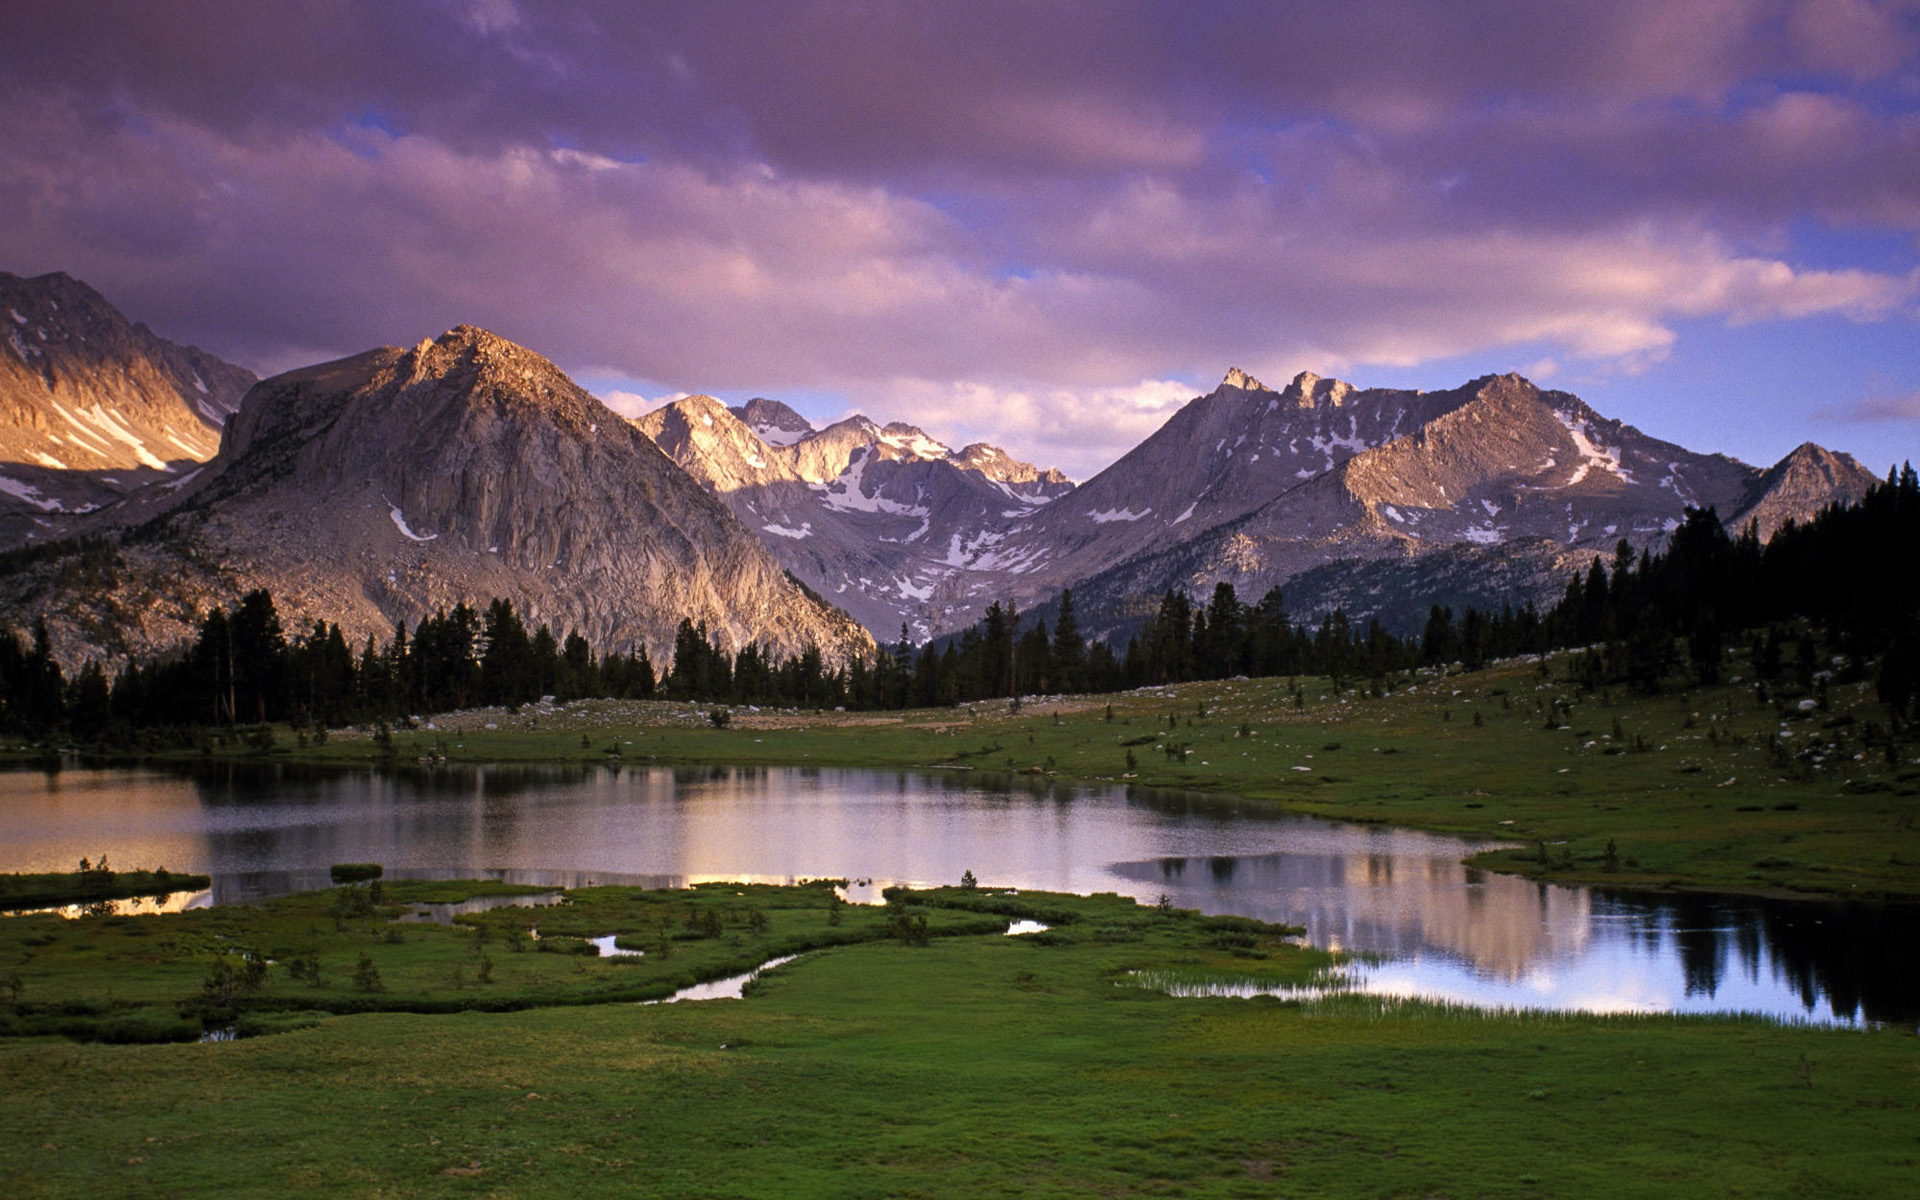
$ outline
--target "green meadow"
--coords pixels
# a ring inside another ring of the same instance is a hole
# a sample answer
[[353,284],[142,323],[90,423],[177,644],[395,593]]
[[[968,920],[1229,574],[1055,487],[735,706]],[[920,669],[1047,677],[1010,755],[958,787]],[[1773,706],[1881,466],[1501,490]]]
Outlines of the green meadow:
[[[1751,1019],[1489,1013],[1314,989],[1333,960],[1277,927],[1095,897],[951,889],[897,895],[889,908],[842,905],[828,885],[709,885],[673,892],[597,886],[554,895],[497,883],[387,881],[185,913],[0,918],[0,1174],[17,1197],[92,1196],[1223,1196],[1510,1197],[1894,1196],[1920,1178],[1920,1044],[1909,1029],[1816,1029]],[[1030,775],[1220,792],[1257,807],[1455,832],[1500,842],[1479,864],[1557,881],[1899,899],[1920,896],[1920,838],[1912,824],[1920,765],[1870,742],[1871,685],[1839,684],[1806,708],[1731,685],[1657,697],[1575,689],[1555,662],[1397,680],[1386,695],[1305,678],[1199,683],[1133,693],[887,714],[736,711],[717,729],[704,705],[605,702],[448,715],[389,732],[335,731],[323,741],[286,728],[195,757],[427,771],[454,763],[863,767]],[[792,954],[734,999],[647,1004]],[[506,904],[439,924],[402,921],[415,905],[479,898]],[[1172,996],[1182,983],[1307,990],[1245,999]],[[1006,937],[1012,918],[1040,920],[1046,932]],[[631,954],[600,956],[588,940],[609,938]]]
[[[212,1005],[214,963],[264,948],[291,955],[223,1003],[266,1035],[217,1044],[118,1045],[29,1036],[0,1041],[0,1166],[15,1196],[1038,1196],[1891,1196],[1910,1186],[1919,1152],[1920,1046],[1908,1032],[1799,1029],[1750,1020],[1488,1015],[1341,995],[1306,999],[1180,999],[1141,984],[1141,977],[1307,983],[1327,961],[1269,926],[1138,906],[1117,898],[944,891],[904,896],[895,910],[832,907],[826,888],[580,889],[558,908],[499,908],[449,926],[405,926],[401,942],[386,934],[403,885],[368,913],[341,888],[245,909],[123,918],[10,918],[3,954],[25,965],[31,995],[190,1007]],[[632,996],[818,941],[818,947],[760,978],[744,998],[642,1006]],[[611,934],[655,950],[626,961],[507,945],[536,922],[543,940]],[[1013,914],[1048,920],[1048,932],[1010,937],[999,932]],[[317,950],[320,982],[291,978],[288,961]],[[360,990],[353,977],[361,954],[377,965],[379,991]]]

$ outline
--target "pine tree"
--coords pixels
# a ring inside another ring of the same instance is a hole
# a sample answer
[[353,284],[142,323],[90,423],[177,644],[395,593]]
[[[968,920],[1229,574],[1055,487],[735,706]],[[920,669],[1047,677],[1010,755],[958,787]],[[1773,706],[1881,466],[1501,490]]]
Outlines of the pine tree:
[[1079,691],[1084,687],[1086,656],[1086,646],[1078,628],[1071,590],[1062,590],[1058,617],[1053,639],[1051,653],[1057,689],[1065,691]]

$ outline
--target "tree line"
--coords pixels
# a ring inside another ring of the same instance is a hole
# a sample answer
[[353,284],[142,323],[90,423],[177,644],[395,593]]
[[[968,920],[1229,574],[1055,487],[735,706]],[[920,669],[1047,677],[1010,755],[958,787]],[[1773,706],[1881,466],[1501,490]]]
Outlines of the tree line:
[[[706,625],[682,619],[664,676],[643,649],[599,654],[577,630],[560,636],[544,622],[531,630],[508,598],[443,610],[355,646],[326,621],[289,636],[266,589],[249,592],[230,609],[211,608],[184,650],[126,666],[112,677],[92,660],[68,680],[52,655],[44,618],[27,635],[0,626],[0,728],[35,736],[62,732],[86,741],[136,730],[288,723],[323,727],[378,721],[478,705],[520,705],[543,697],[677,700],[806,708],[900,709],[1040,694],[1093,692],[1239,676],[1320,676],[1382,688],[1411,667],[1459,662],[1474,669],[1496,659],[1580,647],[1575,678],[1590,685],[1624,683],[1652,692],[1673,681],[1716,682],[1732,637],[1746,635],[1762,671],[1779,669],[1785,623],[1806,622],[1822,631],[1828,650],[1860,665],[1877,658],[1880,694],[1898,725],[1920,703],[1920,484],[1909,464],[1852,506],[1832,505],[1805,524],[1787,523],[1763,544],[1754,525],[1730,535],[1712,509],[1690,509],[1659,554],[1620,542],[1609,562],[1597,556],[1545,613],[1527,603],[1495,612],[1434,606],[1419,635],[1395,636],[1374,619],[1359,624],[1337,608],[1313,625],[1291,619],[1278,587],[1249,605],[1225,582],[1202,604],[1170,589],[1121,652],[1080,632],[1070,589],[1057,602],[1053,629],[999,602],[960,636],[916,646],[908,636],[841,665],[827,662],[815,646],[786,657],[756,643],[730,650]],[[1814,637],[1793,638],[1798,673],[1809,676]]]

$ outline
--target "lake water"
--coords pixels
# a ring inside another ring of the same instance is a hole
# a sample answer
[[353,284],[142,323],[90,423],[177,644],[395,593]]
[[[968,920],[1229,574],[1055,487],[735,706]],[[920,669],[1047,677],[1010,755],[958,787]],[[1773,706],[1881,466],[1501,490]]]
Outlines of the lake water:
[[1466,870],[1460,860],[1483,844],[1444,836],[1267,814],[1228,798],[955,774],[792,769],[464,768],[387,772],[317,772],[270,766],[182,771],[114,769],[0,773],[0,871],[71,870],[81,857],[212,875],[212,891],[170,900],[171,906],[234,902],[327,885],[330,863],[379,861],[393,878],[488,877],[561,888],[593,882],[677,886],[703,881],[850,878],[853,899],[873,901],[887,884],[954,884],[967,869],[989,885],[1120,894],[1301,925],[1314,945],[1362,953],[1355,977],[1361,990],[1490,1006],[1640,1012],[1756,1012],[1794,1021],[1914,1023],[1920,1016],[1920,909],[1905,906],[1600,892]]

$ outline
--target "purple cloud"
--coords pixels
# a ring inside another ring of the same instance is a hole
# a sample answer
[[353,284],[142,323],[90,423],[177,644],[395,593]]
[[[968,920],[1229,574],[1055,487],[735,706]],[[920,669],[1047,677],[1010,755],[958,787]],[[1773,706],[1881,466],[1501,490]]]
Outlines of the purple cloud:
[[[1543,3],[1053,4],[516,5],[509,0],[264,6],[239,0],[54,4],[23,0],[1,11],[0,266],[74,271],[166,331],[268,371],[474,321],[642,392],[805,389],[927,424],[951,440],[987,435],[1084,473],[1114,455],[1231,362],[1267,376],[1447,360],[1510,348],[1578,372],[1645,370],[1671,353],[1684,323],[1843,319],[1906,326],[1920,289],[1912,248],[1920,211],[1920,18],[1913,4],[1841,0],[1653,0],[1600,7]],[[1881,247],[1849,258],[1803,251],[1807,229]]]

